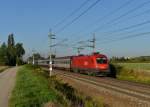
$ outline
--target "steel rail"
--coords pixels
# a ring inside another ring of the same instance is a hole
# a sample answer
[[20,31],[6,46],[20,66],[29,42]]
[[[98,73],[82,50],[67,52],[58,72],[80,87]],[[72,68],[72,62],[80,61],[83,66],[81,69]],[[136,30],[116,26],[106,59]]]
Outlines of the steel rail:
[[98,87],[102,87],[108,90],[115,91],[115,92],[127,95],[131,97],[137,98],[143,101],[149,102],[150,100],[150,94],[145,92],[141,92],[125,88],[126,87],[123,87],[119,86],[121,87],[112,84],[108,84],[100,82],[90,79],[84,78],[85,77],[80,77],[76,75],[77,76],[73,76],[73,72],[72,74],[64,73],[65,72],[62,73],[58,72],[55,74],[60,74],[66,77],[70,77],[68,78],[73,79],[81,81],[87,83],[92,84]]

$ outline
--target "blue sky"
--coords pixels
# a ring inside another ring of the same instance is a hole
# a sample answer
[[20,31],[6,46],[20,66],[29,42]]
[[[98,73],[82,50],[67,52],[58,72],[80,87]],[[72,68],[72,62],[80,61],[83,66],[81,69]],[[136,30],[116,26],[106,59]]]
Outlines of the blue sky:
[[[13,33],[15,37],[16,42],[22,42],[26,50],[26,56],[31,55],[33,49],[45,56],[49,53],[48,42],[48,34],[50,27],[56,36],[56,40],[53,42],[56,43],[66,38],[69,40],[64,43],[69,45],[68,47],[62,46],[57,47],[53,49],[57,54],[59,56],[63,56],[76,54],[76,50],[71,47],[79,46],[78,41],[85,41],[92,38],[92,34],[95,33],[96,37],[96,50],[109,56],[109,57],[114,56],[131,56],[150,55],[150,47],[149,49],[150,44],[149,39],[150,41],[150,34],[145,35],[141,35],[134,38],[120,40],[124,37],[129,35],[133,35],[141,33],[148,32],[150,27],[150,23],[144,24],[140,26],[133,28],[120,31],[116,30],[121,29],[127,28],[131,26],[145,22],[150,20],[150,4],[149,0],[130,0],[131,1],[129,4],[123,7],[119,10],[115,10],[124,4],[129,1],[129,0],[102,0],[72,24],[66,27],[63,31],[59,32],[60,29],[79,15],[88,8],[88,7],[97,0],[89,0],[89,2],[77,12],[70,17],[58,26],[54,26],[62,20],[81,5],[85,0],[0,0],[0,42],[7,42],[8,34]],[[81,53],[87,54],[93,50],[89,48],[85,48]],[[144,3],[146,3],[142,6],[139,6]],[[114,40],[119,40],[117,41],[111,42]],[[98,28],[98,30],[94,30]]]

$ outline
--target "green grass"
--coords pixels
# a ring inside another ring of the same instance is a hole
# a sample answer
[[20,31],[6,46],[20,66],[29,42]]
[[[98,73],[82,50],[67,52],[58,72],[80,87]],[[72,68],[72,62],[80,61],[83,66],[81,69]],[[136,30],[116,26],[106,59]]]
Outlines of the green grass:
[[112,64],[113,68],[112,66],[113,69],[112,70],[116,72],[116,77],[121,80],[125,80],[130,81],[141,83],[148,84],[150,84],[150,72],[148,71],[149,69],[149,63],[116,63]]
[[10,107],[42,107],[45,103],[50,102],[52,102],[60,104],[65,105],[65,100],[62,96],[58,95],[58,93],[54,90],[49,87],[49,84],[46,78],[44,77],[39,73],[38,72],[39,68],[32,67],[32,66],[27,65],[20,68],[17,74],[16,83],[11,96],[10,101]]
[[10,107],[42,107],[46,105],[46,107],[49,107],[51,104],[56,106],[53,107],[103,107],[103,105],[102,100],[98,100],[90,98],[92,97],[86,96],[80,93],[72,87],[67,84],[62,82],[62,81],[57,79],[56,76],[49,77],[48,73],[44,71],[40,68],[38,66],[24,65],[26,66],[22,66],[17,73],[16,82],[15,86],[12,92],[12,94],[10,98]]
[[117,63],[117,64],[125,67],[129,69],[142,70],[150,71],[150,63]]

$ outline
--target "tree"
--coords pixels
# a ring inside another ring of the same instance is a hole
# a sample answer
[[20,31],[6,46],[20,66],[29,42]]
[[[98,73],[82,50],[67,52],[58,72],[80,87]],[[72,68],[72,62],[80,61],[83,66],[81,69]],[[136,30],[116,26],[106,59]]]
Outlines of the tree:
[[[52,53],[51,58],[55,58],[56,56],[57,55],[53,54]],[[46,58],[49,59],[51,57],[49,56]]]
[[4,42],[0,47],[0,65],[6,65],[15,66],[17,61],[17,64],[22,64],[23,60],[22,58],[25,53],[25,51],[23,47],[23,44],[22,43],[18,43],[15,45],[14,35],[12,34],[8,35],[8,37],[7,46]]
[[33,56],[34,54],[34,59],[37,60],[42,60],[46,58],[42,57],[40,53],[34,53]]
[[11,35],[8,35],[8,47],[11,46],[13,47],[15,44],[15,43],[14,39],[13,34],[9,34]]
[[18,43],[15,45],[16,55],[16,63],[19,65],[23,63],[23,61],[22,57],[25,53],[25,51],[23,47],[23,44],[22,43]]
[[10,34],[8,37],[8,41],[7,44],[8,42],[7,47],[7,55],[8,61],[8,65],[12,66],[16,65],[16,55],[15,44],[13,34]]
[[5,65],[7,62],[7,53],[6,55],[7,51],[7,47],[5,43],[5,42],[1,45],[0,50],[0,65]]
[[35,53],[31,56],[27,58],[29,59],[26,59],[30,62],[28,63],[32,63],[33,61],[33,55],[34,57],[35,62],[36,64],[38,60],[42,60],[46,59],[39,54],[41,53],[36,52],[38,53]]

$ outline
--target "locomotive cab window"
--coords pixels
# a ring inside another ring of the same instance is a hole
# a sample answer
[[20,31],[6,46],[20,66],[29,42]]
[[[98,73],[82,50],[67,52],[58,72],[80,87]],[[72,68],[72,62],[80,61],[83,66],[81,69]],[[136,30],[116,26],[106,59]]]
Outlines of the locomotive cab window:
[[104,57],[100,57],[102,58],[96,58],[96,62],[99,64],[106,64],[107,63],[107,59]]

